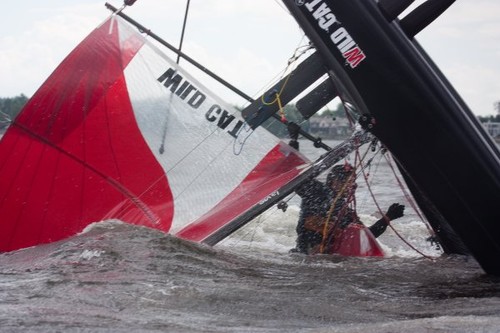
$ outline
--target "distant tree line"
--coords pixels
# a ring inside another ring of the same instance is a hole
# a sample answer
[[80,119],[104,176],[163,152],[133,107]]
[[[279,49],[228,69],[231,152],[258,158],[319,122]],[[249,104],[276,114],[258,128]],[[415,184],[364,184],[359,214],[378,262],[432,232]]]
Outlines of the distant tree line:
[[17,116],[28,100],[28,97],[23,94],[15,97],[7,98],[0,98],[0,130],[8,126],[11,120]]
[[493,103],[494,105],[494,109],[495,109],[497,113],[496,115],[478,116],[478,118],[482,123],[487,122],[500,122],[500,101],[497,101]]
[[[24,106],[28,100],[28,97],[21,93],[19,96],[14,97],[0,98],[0,130],[8,126],[11,120],[14,119]],[[303,117],[294,104],[289,104],[284,107],[285,118],[290,122],[294,122],[300,125],[303,130],[308,131],[309,129],[309,121]],[[279,120],[270,117],[262,126],[266,128],[274,134],[280,137],[288,137],[288,132],[287,127],[282,124]],[[334,119],[338,118],[342,118],[346,117],[343,105],[340,102],[335,109],[327,109],[314,115],[313,117],[330,117]],[[499,113],[496,115],[478,116],[478,119],[482,122],[500,122],[500,102],[498,102]]]
[[339,103],[336,107],[335,109],[327,109],[322,111],[318,116],[326,117],[330,117],[334,119],[341,118],[346,118],[346,114],[345,109],[342,103]]
[[481,116],[478,116],[478,118],[480,121],[481,122],[500,122],[500,114],[496,114],[498,115]]

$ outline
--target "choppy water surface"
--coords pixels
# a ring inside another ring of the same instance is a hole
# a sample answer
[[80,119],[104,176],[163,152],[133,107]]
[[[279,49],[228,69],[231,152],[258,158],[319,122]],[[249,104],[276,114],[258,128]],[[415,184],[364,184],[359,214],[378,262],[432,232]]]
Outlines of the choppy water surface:
[[[392,223],[396,231],[421,253],[406,245],[392,229],[379,238],[387,258],[350,258],[334,256],[306,256],[287,252],[294,246],[296,224],[299,211],[297,198],[291,198],[286,213],[274,208],[213,248],[180,240],[157,231],[112,221],[95,224],[81,235],[59,242],[0,255],[0,332],[500,332],[500,279],[487,276],[472,258],[443,256],[439,248],[428,242],[429,232],[398,187],[383,160],[368,170],[373,177],[372,184],[381,207],[386,208],[393,202],[403,202],[407,207],[404,217]],[[358,211],[364,222],[369,224],[377,220],[377,210],[366,191],[367,185],[360,183],[357,200]]]
[[0,322],[3,332],[17,331],[112,332],[269,332],[273,331],[354,332],[362,331],[399,332],[403,330],[419,332],[497,332],[500,324],[500,285],[498,279],[485,276],[474,260],[462,257],[441,257],[433,261],[419,257],[377,259],[318,256],[312,257],[294,254],[272,252],[263,248],[224,246],[213,248],[185,242],[152,230],[118,223],[108,222],[94,227],[88,232],[69,240],[0,256]]

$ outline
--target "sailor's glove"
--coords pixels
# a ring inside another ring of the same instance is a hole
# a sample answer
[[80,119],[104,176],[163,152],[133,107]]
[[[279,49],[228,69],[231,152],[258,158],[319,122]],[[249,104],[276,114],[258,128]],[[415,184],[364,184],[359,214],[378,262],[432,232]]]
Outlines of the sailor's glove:
[[404,213],[405,206],[398,203],[395,203],[391,205],[387,211],[386,215],[391,221],[401,217],[405,214]]

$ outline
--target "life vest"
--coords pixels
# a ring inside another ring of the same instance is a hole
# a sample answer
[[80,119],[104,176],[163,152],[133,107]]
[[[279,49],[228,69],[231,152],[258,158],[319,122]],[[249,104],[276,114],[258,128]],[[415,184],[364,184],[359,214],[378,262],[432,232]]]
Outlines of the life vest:
[[323,249],[323,253],[330,254],[339,254],[345,256],[377,256],[382,257],[384,254],[382,249],[376,239],[368,228],[362,224],[356,223],[352,223],[344,228],[338,228],[334,231],[333,240],[330,246],[328,246]]

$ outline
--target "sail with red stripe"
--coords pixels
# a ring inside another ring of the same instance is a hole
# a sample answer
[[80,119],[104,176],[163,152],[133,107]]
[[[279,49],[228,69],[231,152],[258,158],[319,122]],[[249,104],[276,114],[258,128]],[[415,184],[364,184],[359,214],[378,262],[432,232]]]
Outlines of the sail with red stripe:
[[59,240],[75,235],[92,223],[111,218],[172,233],[187,239],[202,241],[299,174],[300,167],[307,159],[262,128],[249,129],[237,111],[216,97],[119,16],[111,16],[74,49],[32,97],[0,141],[0,251],[9,251]]

